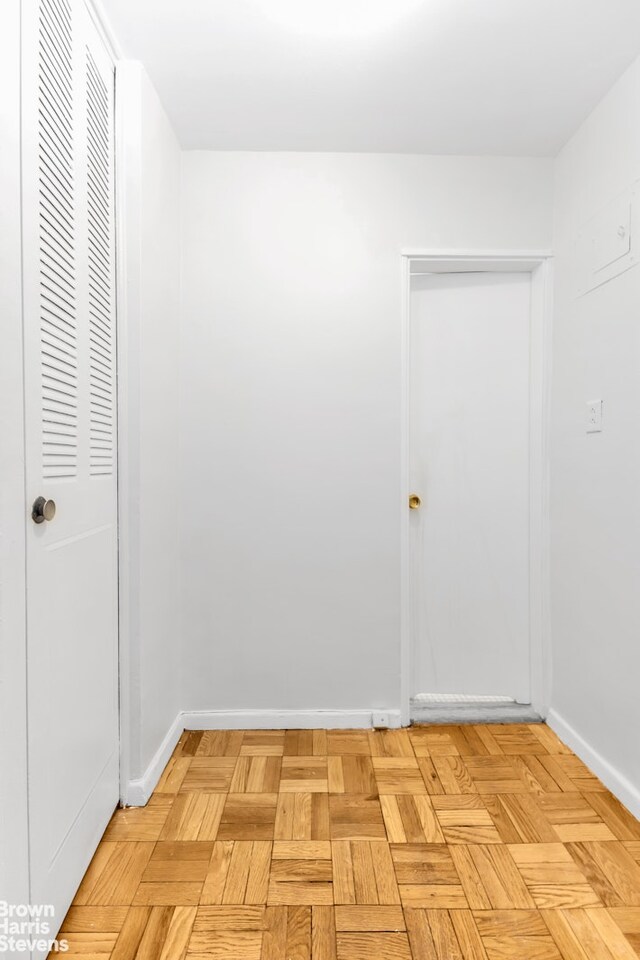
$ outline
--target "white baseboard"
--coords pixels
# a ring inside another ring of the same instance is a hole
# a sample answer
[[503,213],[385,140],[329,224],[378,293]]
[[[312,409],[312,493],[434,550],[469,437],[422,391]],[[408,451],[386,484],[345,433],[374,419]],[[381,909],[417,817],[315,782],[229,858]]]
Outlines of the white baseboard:
[[[370,728],[372,724],[372,709],[334,710],[320,710],[254,710],[188,711],[183,714],[184,728],[188,730],[221,729],[327,729]],[[386,710],[390,719],[390,727],[400,727],[400,710]]]
[[[144,806],[148,802],[181,735],[184,730],[227,729],[326,729],[371,728],[372,710],[259,710],[191,711],[179,712],[158,749],[141,778],[131,781],[125,785],[122,794],[122,802],[128,806]],[[598,752],[554,709],[550,709],[546,721],[551,728],[601,780],[635,817],[640,818],[640,790]],[[388,711],[391,727],[400,727],[400,710]]]
[[[121,801],[126,806],[145,806],[153,792],[172,753],[183,731],[214,729],[224,730],[245,729],[325,729],[372,728],[372,710],[233,710],[228,711],[182,711],[178,714],[142,777],[123,785]],[[400,727],[400,710],[387,711],[390,719],[390,727]]]
[[159,747],[141,778],[128,782],[122,791],[121,801],[124,806],[145,806],[150,798],[175,747],[184,729],[183,713],[179,712],[168,731]]
[[570,747],[575,753],[636,818],[640,818],[640,789],[632,783],[617,769],[613,766],[597,751],[561,716],[552,707],[548,713],[546,721],[548,725],[566,745]]

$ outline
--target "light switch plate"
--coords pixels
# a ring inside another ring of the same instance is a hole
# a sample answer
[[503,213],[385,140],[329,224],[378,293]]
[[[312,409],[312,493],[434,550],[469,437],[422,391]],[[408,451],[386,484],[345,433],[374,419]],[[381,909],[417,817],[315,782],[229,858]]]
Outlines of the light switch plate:
[[586,433],[596,433],[602,431],[602,417],[603,401],[600,399],[587,401],[587,424]]

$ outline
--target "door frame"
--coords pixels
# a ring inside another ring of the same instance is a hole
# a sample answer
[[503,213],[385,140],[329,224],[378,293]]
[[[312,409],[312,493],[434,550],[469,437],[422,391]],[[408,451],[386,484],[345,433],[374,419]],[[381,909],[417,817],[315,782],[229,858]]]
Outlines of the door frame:
[[401,252],[402,311],[401,330],[401,493],[400,513],[401,547],[400,699],[401,725],[409,725],[413,656],[416,640],[416,617],[413,605],[410,526],[407,502],[410,492],[410,418],[411,412],[410,379],[411,342],[410,329],[410,285],[415,266],[423,262],[427,273],[461,273],[473,271],[489,273],[521,272],[531,274],[530,431],[530,482],[529,614],[531,699],[534,710],[545,719],[549,708],[550,682],[549,463],[552,309],[552,255],[550,251],[459,250],[407,249]]

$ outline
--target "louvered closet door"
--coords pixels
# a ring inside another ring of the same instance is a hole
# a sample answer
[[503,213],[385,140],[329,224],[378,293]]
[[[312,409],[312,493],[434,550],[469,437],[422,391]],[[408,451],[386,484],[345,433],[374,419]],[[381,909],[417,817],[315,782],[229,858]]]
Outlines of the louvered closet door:
[[81,0],[25,0],[23,39],[23,187],[27,495],[29,505],[39,497],[55,501],[55,516],[38,524],[27,518],[29,797],[32,902],[53,903],[61,921],[118,798],[117,613],[113,142],[113,66]]

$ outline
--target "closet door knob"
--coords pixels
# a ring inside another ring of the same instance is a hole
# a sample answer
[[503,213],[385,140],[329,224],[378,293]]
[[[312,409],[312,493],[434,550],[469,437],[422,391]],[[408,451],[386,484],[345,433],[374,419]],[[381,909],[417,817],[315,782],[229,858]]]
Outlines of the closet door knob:
[[421,498],[415,494],[411,494],[409,497],[409,508],[413,510],[418,509],[421,505]]
[[56,511],[56,505],[54,500],[48,500],[43,497],[39,497],[33,502],[32,513],[32,518],[35,523],[39,524],[45,521],[50,521],[54,519]]

